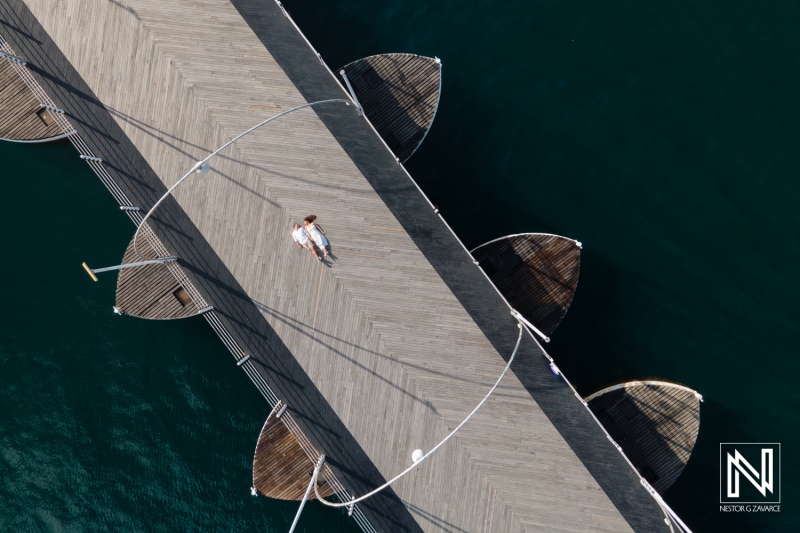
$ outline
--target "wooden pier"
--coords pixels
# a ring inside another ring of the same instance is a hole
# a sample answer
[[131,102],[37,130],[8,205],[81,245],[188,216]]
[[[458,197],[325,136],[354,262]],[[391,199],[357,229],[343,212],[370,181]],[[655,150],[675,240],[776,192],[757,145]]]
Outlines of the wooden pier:
[[[214,307],[212,326],[272,405],[265,404],[265,417],[281,399],[298,428],[290,435],[269,435],[296,452],[290,441],[300,433],[326,458],[334,476],[352,495],[365,493],[410,465],[412,450],[431,448],[473,409],[504,367],[517,339],[517,325],[503,300],[373,128],[352,106],[333,104],[290,114],[241,141],[213,161],[210,173],[191,177],[149,222],[166,250],[180,259],[171,272],[196,306],[199,299]],[[0,5],[0,32],[33,65],[39,83],[67,114],[83,142],[101,159],[115,196],[145,210],[207,153],[261,120],[303,103],[349,96],[278,4],[259,0],[73,0],[8,0]],[[439,531],[668,532],[662,512],[579,398],[551,370],[535,340],[526,336],[511,372],[480,412],[439,452],[390,489],[356,506],[369,522],[365,531]],[[335,258],[321,264],[292,244],[290,226],[313,212],[327,232]],[[154,293],[174,307],[171,281],[166,277]],[[308,479],[299,467],[300,479],[286,479],[289,490]]]

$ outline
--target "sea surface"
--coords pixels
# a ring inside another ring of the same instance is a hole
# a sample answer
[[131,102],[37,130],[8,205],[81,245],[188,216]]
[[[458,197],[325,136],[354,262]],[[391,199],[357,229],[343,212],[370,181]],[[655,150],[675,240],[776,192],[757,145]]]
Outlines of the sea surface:
[[[695,532],[800,532],[800,413],[799,360],[800,168],[800,3],[787,1],[685,0],[638,2],[558,1],[286,0],[286,7],[332,69],[376,52],[411,52],[443,59],[443,96],[433,129],[407,167],[469,248],[509,233],[549,231],[584,242],[581,278],[574,304],[547,347],[566,375],[585,394],[627,379],[658,378],[688,385],[704,395],[699,439],[687,468],[664,497]],[[113,315],[115,274],[106,274],[93,284],[80,267],[83,260],[95,267],[118,264],[134,228],[69,143],[36,146],[0,143],[3,250],[0,263],[0,532],[167,531],[288,531],[297,504],[250,497],[252,453],[269,407],[201,318],[162,323]],[[781,512],[768,514],[722,513],[719,507],[719,446],[721,442],[781,442]],[[312,503],[306,508],[297,531],[356,533],[356,525],[344,514]]]

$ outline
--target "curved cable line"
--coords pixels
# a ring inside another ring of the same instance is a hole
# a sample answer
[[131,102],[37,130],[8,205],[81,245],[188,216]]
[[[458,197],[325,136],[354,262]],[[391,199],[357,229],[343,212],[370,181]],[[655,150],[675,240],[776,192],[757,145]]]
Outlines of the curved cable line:
[[225,143],[202,160],[197,162],[192,168],[173,185],[162,196],[150,209],[139,224],[133,238],[133,250],[136,255],[143,259],[151,259],[143,256],[138,252],[137,245],[137,239],[142,227],[147,220],[166,198],[185,180],[190,176],[202,168],[211,159],[223,150],[240,139],[270,122],[285,115],[301,109],[327,103],[341,102],[349,106],[352,102],[347,99],[338,98],[318,101],[313,102],[294,107],[271,117],[259,123]]
[[441,447],[463,426],[468,422],[471,418],[486,402],[493,393],[509,370],[518,351],[522,338],[523,328],[522,323],[518,321],[519,335],[513,352],[507,364],[502,373],[493,386],[482,400],[458,426],[454,429],[441,441],[421,458],[416,462],[396,476],[377,488],[366,494],[348,501],[339,503],[327,501],[319,495],[315,476],[314,483],[314,489],[316,498],[325,505],[332,507],[349,507],[351,510],[354,505],[376,494],[386,488],[418,466],[426,459]]

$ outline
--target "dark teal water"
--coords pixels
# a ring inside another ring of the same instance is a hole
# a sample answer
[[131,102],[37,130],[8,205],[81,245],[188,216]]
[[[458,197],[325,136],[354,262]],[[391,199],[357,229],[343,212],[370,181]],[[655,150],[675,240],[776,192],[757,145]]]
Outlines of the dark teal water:
[[[405,51],[442,57],[444,66],[443,100],[434,127],[408,168],[469,247],[508,233],[543,231],[574,237],[585,243],[581,279],[575,302],[548,348],[583,394],[620,380],[653,377],[681,382],[703,393],[700,436],[689,465],[665,498],[696,532],[800,532],[798,390],[798,240],[800,81],[795,57],[800,46],[800,5],[787,1],[557,2],[373,1],[286,2],[289,10],[332,68],[372,53]],[[0,286],[0,531],[287,531],[296,505],[249,497],[251,455],[268,407],[202,319],[162,324],[113,316],[114,275],[92,284],[80,268],[82,260],[99,266],[119,261],[133,228],[69,145],[30,147],[1,144],[3,193],[0,197],[6,241]],[[732,516],[719,513],[719,442],[782,442],[782,513]],[[345,516],[310,505],[301,523],[307,531],[357,531]]]

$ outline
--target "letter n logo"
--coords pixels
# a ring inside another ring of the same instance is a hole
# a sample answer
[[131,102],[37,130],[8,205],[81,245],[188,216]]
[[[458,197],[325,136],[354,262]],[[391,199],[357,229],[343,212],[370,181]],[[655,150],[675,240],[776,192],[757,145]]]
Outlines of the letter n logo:
[[752,503],[756,504],[769,503],[780,503],[780,443],[720,443],[720,503]]

